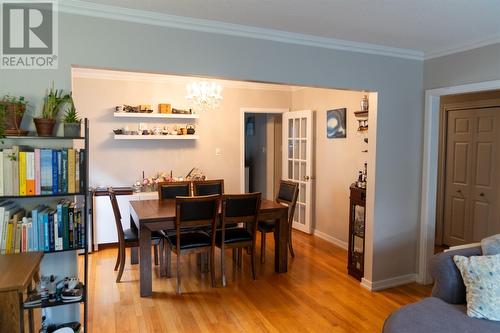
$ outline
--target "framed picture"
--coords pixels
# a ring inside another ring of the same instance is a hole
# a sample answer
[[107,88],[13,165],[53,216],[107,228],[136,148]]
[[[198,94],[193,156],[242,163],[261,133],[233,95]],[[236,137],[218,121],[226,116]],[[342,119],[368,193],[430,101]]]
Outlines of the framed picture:
[[327,110],[327,138],[346,138],[346,108],[342,108],[338,109]]

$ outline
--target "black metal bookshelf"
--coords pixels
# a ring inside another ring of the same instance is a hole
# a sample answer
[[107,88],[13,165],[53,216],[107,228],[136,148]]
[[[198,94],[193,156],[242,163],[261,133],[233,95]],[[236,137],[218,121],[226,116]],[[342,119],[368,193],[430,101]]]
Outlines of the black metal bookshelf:
[[[90,199],[88,178],[89,180],[89,123],[88,119],[83,119],[83,128],[84,136],[78,137],[72,137],[52,136],[48,137],[30,136],[8,136],[1,138],[4,146],[9,146],[13,142],[20,142],[24,145],[31,140],[43,140],[43,142],[56,141],[74,141],[83,141],[84,145],[84,167],[83,192],[75,193],[65,193],[47,194],[24,196],[0,196],[0,199],[9,199],[13,200],[28,199],[36,199],[66,197],[83,197],[84,207],[84,243],[83,247],[79,246],[75,248],[60,250],[48,251],[44,251],[45,254],[56,255],[60,253],[72,251],[80,251],[84,258],[84,268],[83,277],[84,275],[82,298],[78,300],[64,302],[60,299],[52,302],[48,300],[43,300],[40,304],[32,306],[24,305],[24,309],[30,312],[29,315],[31,319],[33,315],[33,309],[61,306],[80,303],[83,304],[84,310],[83,314],[84,318],[80,322],[84,330],[87,330],[88,309],[87,294],[88,277],[89,231],[89,217],[91,204]],[[36,146],[41,145],[38,142]]]

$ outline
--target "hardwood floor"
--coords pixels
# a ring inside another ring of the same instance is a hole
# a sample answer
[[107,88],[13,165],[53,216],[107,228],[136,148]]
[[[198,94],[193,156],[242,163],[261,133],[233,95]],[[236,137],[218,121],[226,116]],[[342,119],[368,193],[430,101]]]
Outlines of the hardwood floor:
[[[211,288],[209,274],[200,274],[197,268],[195,255],[188,257],[182,262],[183,284],[183,295],[175,295],[175,278],[160,278],[153,273],[153,298],[143,298],[139,297],[139,273],[137,265],[131,266],[128,260],[120,284],[115,283],[114,267],[117,249],[106,249],[90,255],[90,269],[89,322],[90,332],[302,332],[380,332],[385,318],[394,310],[405,304],[414,302],[430,294],[430,287],[411,284],[381,292],[371,293],[360,286],[358,281],[348,276],[346,272],[346,251],[316,237],[294,232],[294,246],[296,257],[289,262],[289,272],[285,274],[275,274],[273,268],[273,234],[268,235],[267,258],[265,265],[257,264],[257,281],[251,278],[249,257],[244,253],[242,269],[233,269],[232,257],[228,251],[226,266],[227,288],[220,287],[220,261],[216,261],[218,288]],[[175,260],[172,260],[173,272],[175,272]],[[219,260],[219,251],[215,255]]]

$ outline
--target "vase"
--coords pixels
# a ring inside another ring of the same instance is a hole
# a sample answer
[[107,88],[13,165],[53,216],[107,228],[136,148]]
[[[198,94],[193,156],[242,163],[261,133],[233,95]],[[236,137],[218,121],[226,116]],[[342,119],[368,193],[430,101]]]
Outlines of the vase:
[[55,124],[55,120],[54,119],[34,118],[34,121],[36,129],[38,136],[45,137],[53,136],[53,132]]
[[73,138],[82,136],[81,135],[81,125],[78,121],[78,123],[64,123],[64,137],[73,137]]

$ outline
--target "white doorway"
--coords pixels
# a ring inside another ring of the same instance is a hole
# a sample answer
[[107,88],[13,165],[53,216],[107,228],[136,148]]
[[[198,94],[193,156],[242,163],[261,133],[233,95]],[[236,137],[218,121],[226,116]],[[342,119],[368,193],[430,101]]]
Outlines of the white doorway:
[[261,192],[264,198],[272,200],[275,198],[281,177],[282,131],[282,114],[289,111],[288,109],[260,108],[245,107],[240,109],[241,150],[240,163],[240,189],[242,193],[251,192]]

